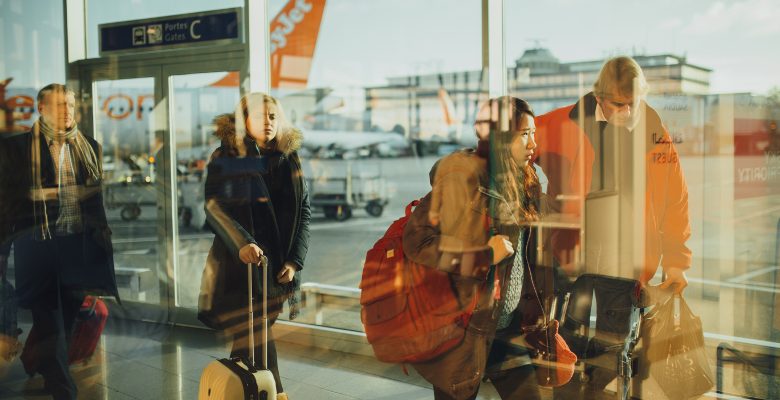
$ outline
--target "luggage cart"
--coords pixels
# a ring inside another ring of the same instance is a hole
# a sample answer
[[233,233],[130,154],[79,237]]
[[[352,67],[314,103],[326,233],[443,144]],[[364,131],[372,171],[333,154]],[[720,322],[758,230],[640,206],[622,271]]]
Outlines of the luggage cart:
[[[120,208],[120,217],[123,221],[128,222],[137,220],[142,215],[142,207],[147,206],[157,206],[158,202],[157,187],[152,179],[148,176],[144,176],[139,172],[127,176],[122,181],[106,183],[104,187],[105,205],[107,209],[112,210]],[[189,226],[193,217],[192,210],[189,206],[186,206],[180,189],[178,189],[178,216],[183,226]]]
[[121,208],[120,215],[121,219],[126,222],[137,220],[140,216],[142,212],[141,206],[156,206],[157,202],[157,196],[152,183],[144,181],[140,174],[134,174],[126,177],[124,181],[107,183],[104,188],[105,202],[106,208],[110,210]]
[[[559,331],[571,349],[578,357],[578,366],[573,380],[557,391],[562,391],[563,396],[556,393],[556,398],[580,398],[592,378],[589,373],[592,367],[613,371],[617,379],[616,398],[623,400],[631,398],[632,387],[637,392],[641,391],[641,382],[648,377],[646,368],[640,371],[639,364],[640,354],[635,350],[640,337],[642,319],[652,300],[672,293],[650,291],[635,280],[594,274],[583,274],[577,278],[568,290],[561,293],[563,302]],[[602,298],[603,304],[596,303],[593,308],[593,302],[597,296]],[[604,389],[597,384],[589,390]],[[595,321],[596,335],[590,332]]]
[[353,170],[353,165],[352,161],[346,161],[346,173],[342,176],[329,176],[325,174],[307,178],[310,195],[311,206],[313,210],[323,212],[327,218],[334,219],[338,221],[345,221],[352,217],[353,210],[363,208],[371,217],[380,217],[389,201],[387,194],[385,179],[380,171],[374,173],[364,172],[356,174]]

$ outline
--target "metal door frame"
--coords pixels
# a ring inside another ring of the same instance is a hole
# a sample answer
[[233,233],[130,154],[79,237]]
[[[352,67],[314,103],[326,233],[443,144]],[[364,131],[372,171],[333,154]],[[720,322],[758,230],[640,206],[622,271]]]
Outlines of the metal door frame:
[[[193,69],[191,64],[170,63],[162,66],[163,90],[167,97],[168,110],[166,142],[170,144],[166,156],[172,163],[176,163],[176,140],[173,128],[173,116],[171,112],[175,106],[172,95],[172,77],[194,74],[230,71],[240,71],[240,81],[244,81],[243,58],[226,58],[218,60],[207,60],[197,63],[197,69]],[[196,310],[189,308],[176,306],[176,280],[170,280],[168,291],[168,308],[171,312],[171,322],[179,324],[196,325],[202,324],[197,320]],[[178,246],[179,242],[178,223],[171,223],[169,229],[171,246],[169,251],[170,255],[168,266],[168,277],[176,277],[178,269]],[[169,209],[175,216],[178,209],[177,187],[178,183],[174,169],[168,182],[171,189],[171,195],[166,198],[171,204]],[[235,104],[224,104],[225,112],[234,110]],[[178,220],[169,218],[165,221],[175,222]],[[243,91],[239,86],[239,94],[243,96]],[[173,164],[167,164],[174,168]]]
[[[157,236],[165,245],[164,250],[158,255],[160,267],[165,269],[164,274],[157,271],[160,281],[160,301],[156,304],[127,300],[123,302],[123,307],[112,307],[112,315],[117,317],[156,322],[198,325],[195,310],[177,307],[175,303],[175,269],[177,262],[178,232],[175,142],[174,133],[171,129],[172,115],[171,77],[183,75],[225,71],[239,71],[241,83],[247,82],[245,47],[242,43],[234,45],[171,50],[125,55],[119,55],[78,61],[68,65],[68,81],[79,94],[81,115],[80,127],[86,134],[94,137],[95,108],[93,104],[95,82],[113,80],[154,77],[154,92],[155,104],[153,113],[155,133],[163,136],[163,150],[158,157],[160,167],[157,172],[158,179],[162,179],[162,191],[158,193],[158,212]],[[239,88],[241,96],[246,90],[242,84]],[[227,106],[228,111],[234,109],[232,104]]]

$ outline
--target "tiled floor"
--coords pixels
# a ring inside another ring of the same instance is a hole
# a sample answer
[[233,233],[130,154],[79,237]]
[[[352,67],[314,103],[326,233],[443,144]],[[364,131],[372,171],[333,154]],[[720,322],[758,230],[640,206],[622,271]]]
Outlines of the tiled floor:
[[[200,373],[207,363],[227,353],[227,345],[212,331],[110,319],[103,336],[99,350],[88,364],[72,366],[72,373],[77,381],[82,399],[196,399]],[[291,399],[297,400],[386,399],[432,399],[432,392],[429,385],[412,371],[406,377],[398,366],[380,363],[372,358],[278,342],[280,369],[285,389]],[[18,360],[0,371],[0,399],[47,399],[40,376],[28,379]],[[498,398],[489,383],[482,388],[480,399]],[[27,332],[30,326],[23,323],[22,328]]]

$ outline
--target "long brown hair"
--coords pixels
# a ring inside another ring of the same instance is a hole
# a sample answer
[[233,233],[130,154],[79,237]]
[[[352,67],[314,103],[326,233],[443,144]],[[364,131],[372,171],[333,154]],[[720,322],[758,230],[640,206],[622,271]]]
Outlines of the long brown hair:
[[515,135],[519,130],[524,114],[534,119],[535,115],[529,103],[521,99],[509,96],[504,96],[499,98],[490,99],[486,105],[491,110],[489,120],[490,128],[488,139],[491,187],[499,192],[511,206],[518,221],[534,221],[539,219],[539,207],[538,202],[541,196],[541,184],[534,168],[530,163],[524,166],[519,164],[511,155],[511,145]]

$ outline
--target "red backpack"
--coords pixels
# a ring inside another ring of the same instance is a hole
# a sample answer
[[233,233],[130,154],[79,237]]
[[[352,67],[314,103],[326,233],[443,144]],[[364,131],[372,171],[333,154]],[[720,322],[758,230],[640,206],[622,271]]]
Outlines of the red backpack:
[[402,242],[403,232],[413,208],[419,204],[420,200],[411,202],[406,208],[405,216],[393,222],[386,232],[367,253],[360,285],[361,291],[360,301],[362,308],[361,316],[368,341],[372,346],[377,359],[389,363],[411,363],[429,360],[450,350],[462,341],[475,304],[465,308],[460,307],[447,273],[405,259]]

